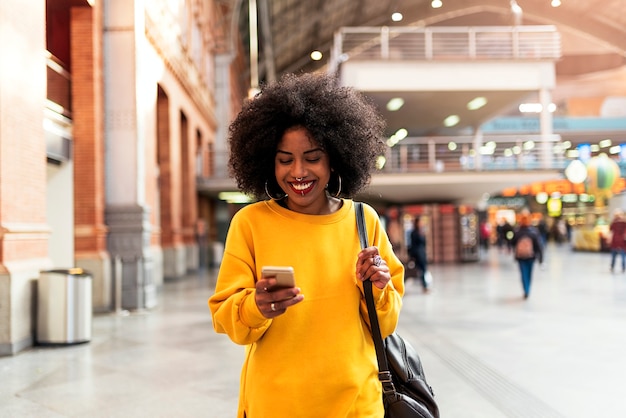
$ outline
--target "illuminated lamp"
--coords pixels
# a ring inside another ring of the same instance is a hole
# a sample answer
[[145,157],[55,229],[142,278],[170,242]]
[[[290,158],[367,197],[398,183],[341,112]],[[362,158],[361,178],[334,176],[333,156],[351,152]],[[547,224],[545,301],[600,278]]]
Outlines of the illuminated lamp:
[[547,193],[545,192],[541,192],[536,194],[535,198],[538,204],[544,204],[548,201],[549,197]]
[[549,198],[546,204],[546,208],[549,216],[552,217],[557,217],[561,216],[562,212],[562,202],[560,198]]
[[582,183],[586,180],[587,176],[587,169],[585,165],[579,160],[573,160],[567,167],[565,170],[565,176],[570,182],[574,184],[578,184]]
[[310,53],[311,60],[317,61],[321,60],[323,56],[322,52],[318,50],[315,50]]

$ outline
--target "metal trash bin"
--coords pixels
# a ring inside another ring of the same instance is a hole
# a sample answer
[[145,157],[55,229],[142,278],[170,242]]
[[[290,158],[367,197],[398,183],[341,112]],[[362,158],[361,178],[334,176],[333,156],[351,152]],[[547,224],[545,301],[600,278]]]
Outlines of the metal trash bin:
[[70,344],[87,342],[91,339],[92,321],[92,275],[79,267],[71,269],[62,269],[45,271],[41,272],[38,283],[37,342],[41,344]]

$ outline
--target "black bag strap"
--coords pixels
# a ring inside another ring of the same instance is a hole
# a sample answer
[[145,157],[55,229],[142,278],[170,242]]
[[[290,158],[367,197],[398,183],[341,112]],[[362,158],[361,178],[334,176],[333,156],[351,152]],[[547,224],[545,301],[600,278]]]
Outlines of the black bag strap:
[[[364,291],[372,335],[377,357],[379,373],[379,379],[382,384],[384,392],[395,392],[387,360],[374,301],[372,289],[372,282],[368,279],[363,282]],[[362,202],[355,202],[356,219],[361,248],[366,248],[368,245],[368,239],[364,213]]]

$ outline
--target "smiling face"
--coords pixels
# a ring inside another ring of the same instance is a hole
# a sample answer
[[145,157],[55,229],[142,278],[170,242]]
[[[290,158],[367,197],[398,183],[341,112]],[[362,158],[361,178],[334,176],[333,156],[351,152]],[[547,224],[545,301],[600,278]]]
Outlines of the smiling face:
[[275,160],[275,175],[277,183],[288,196],[287,201],[287,207],[293,211],[310,214],[317,214],[328,213],[329,201],[325,189],[330,179],[331,172],[328,154],[312,139],[308,131],[302,127],[295,127],[286,131],[278,145]]

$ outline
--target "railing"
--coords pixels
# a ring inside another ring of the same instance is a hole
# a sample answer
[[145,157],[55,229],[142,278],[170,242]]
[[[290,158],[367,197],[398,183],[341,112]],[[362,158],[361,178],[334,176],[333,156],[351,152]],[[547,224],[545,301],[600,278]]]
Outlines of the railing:
[[350,60],[500,60],[505,59],[528,60],[555,60],[561,57],[561,48],[560,35],[554,26],[489,26],[485,27],[343,27],[335,35],[330,67],[335,71],[341,63]]
[[[406,138],[394,146],[388,148],[384,156],[384,166],[375,174],[379,175],[401,173],[432,173],[473,171],[478,172],[502,170],[503,171],[563,170],[573,158],[566,157],[569,145],[561,140],[560,135],[552,135],[545,137],[538,135],[484,135],[481,142],[470,136]],[[223,180],[229,177],[223,169],[202,180]],[[214,152],[212,158],[227,161],[229,155],[225,152]]]
[[419,172],[445,172],[507,170],[546,170],[564,169],[569,161],[566,157],[566,150],[564,144],[560,142],[560,135],[552,135],[545,137],[538,135],[493,135],[484,137],[479,143],[476,138],[468,136],[406,138],[399,144],[389,148],[385,156],[385,160],[381,172],[386,173]]

